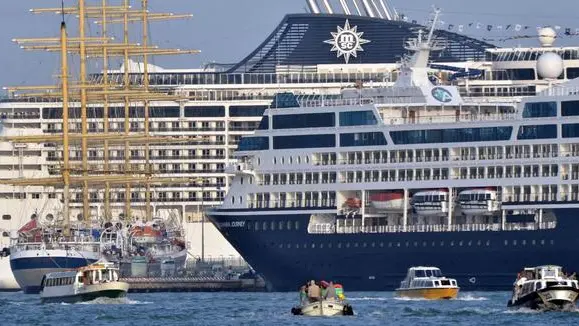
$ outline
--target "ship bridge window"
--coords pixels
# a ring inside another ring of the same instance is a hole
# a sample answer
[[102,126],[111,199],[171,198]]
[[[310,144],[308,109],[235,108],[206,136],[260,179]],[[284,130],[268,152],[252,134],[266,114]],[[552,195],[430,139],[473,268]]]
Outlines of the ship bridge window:
[[[562,116],[579,116],[579,101],[563,101],[562,100],[561,105]],[[578,76],[579,78],[579,73]]]
[[185,117],[225,117],[225,106],[190,106],[185,108],[184,113]]
[[567,68],[567,79],[571,80],[579,77],[579,68]]
[[232,117],[249,117],[262,116],[264,112],[267,108],[267,106],[262,106],[256,105],[258,106],[230,106],[229,111],[229,116]]
[[557,102],[537,102],[535,103],[526,103],[524,107],[523,118],[528,118],[549,117],[553,117],[557,116]]
[[579,124],[564,124],[562,127],[562,134],[563,138],[575,138],[579,137]]
[[269,137],[246,137],[242,138],[239,144],[238,149],[240,151],[247,151],[264,150],[268,150],[269,148]]
[[259,124],[258,129],[259,130],[268,130],[269,128],[269,117],[267,116],[263,116],[262,119]]
[[441,143],[472,142],[495,141],[504,141],[510,139],[512,132],[512,127],[486,127],[482,128],[467,128],[445,129],[416,130],[394,131],[390,133],[395,145],[414,144]]
[[179,118],[180,116],[180,107],[176,106],[177,107],[150,107],[149,110],[149,116],[152,118]]
[[320,135],[308,135],[286,136],[280,136],[274,137],[273,142],[273,149],[289,149],[312,148],[322,148],[335,147],[335,135],[331,134],[324,134]]
[[372,111],[358,111],[354,112],[340,112],[339,116],[340,118],[340,126],[348,126],[371,125],[377,125],[378,122]]
[[519,130],[517,139],[521,140],[538,139],[550,139],[557,138],[557,125],[552,124],[550,125],[529,125],[521,126]]
[[273,129],[286,129],[309,128],[331,127],[335,127],[335,117],[334,113],[314,113],[312,114],[297,114],[279,115],[273,116]]
[[370,132],[368,133],[354,133],[340,134],[340,146],[344,147],[361,146],[375,146],[386,145],[387,143],[383,133],[381,132]]

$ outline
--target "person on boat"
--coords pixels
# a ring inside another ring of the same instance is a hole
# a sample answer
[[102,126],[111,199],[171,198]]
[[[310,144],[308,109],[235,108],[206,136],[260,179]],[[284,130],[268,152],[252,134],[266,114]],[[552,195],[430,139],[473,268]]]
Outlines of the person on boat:
[[326,291],[323,297],[325,299],[334,301],[336,298],[336,289],[335,289],[333,281],[330,281],[326,289]]
[[320,287],[316,284],[314,280],[311,280],[308,289],[308,297],[310,301],[311,302],[315,302],[320,300],[321,296],[321,292]]
[[299,296],[300,304],[304,304],[305,303],[308,296],[307,292],[307,288],[306,285],[302,285],[299,292]]

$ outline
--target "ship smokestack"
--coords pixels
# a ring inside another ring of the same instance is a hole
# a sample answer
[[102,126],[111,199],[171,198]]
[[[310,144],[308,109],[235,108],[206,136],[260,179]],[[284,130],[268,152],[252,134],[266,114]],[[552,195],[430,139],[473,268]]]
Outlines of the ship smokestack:
[[317,4],[316,0],[307,0],[307,3],[309,8],[312,13],[316,14],[320,14],[320,10]]
[[351,12],[347,4],[347,1],[345,0],[340,0],[341,5],[345,14],[347,15],[351,15]]
[[370,5],[369,0],[362,0],[363,5],[366,12],[369,17],[376,17],[373,10]]
[[359,16],[363,16],[363,15],[358,4],[357,0],[352,0],[352,1],[357,12]]
[[384,17],[379,8],[375,2],[375,0],[370,0],[371,3],[373,8],[380,18],[384,18]]
[[329,0],[323,0],[323,3],[326,8],[326,9],[329,14],[333,14],[334,13],[332,8],[329,2]]

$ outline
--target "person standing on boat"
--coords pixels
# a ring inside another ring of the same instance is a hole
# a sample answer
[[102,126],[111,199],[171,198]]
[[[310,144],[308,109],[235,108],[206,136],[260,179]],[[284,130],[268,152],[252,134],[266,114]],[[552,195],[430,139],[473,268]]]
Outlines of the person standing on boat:
[[307,292],[307,288],[306,285],[302,285],[300,289],[299,294],[300,304],[302,304],[306,303],[306,300],[308,296]]
[[330,300],[334,301],[336,298],[336,290],[332,281],[330,281],[328,287],[327,285],[325,296],[324,294],[324,299]]
[[321,292],[320,287],[316,284],[314,280],[311,280],[308,289],[308,297],[310,301],[311,302],[315,302],[320,300],[321,296]]

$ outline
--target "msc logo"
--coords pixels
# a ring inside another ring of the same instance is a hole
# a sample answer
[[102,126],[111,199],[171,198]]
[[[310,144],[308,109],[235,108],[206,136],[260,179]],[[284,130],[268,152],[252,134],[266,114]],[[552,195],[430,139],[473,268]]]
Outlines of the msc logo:
[[434,98],[440,102],[445,103],[451,102],[453,98],[452,97],[451,93],[447,90],[443,88],[439,87],[435,87],[437,88],[433,88],[431,93]]
[[344,26],[345,27],[337,26],[337,32],[330,32],[333,38],[329,40],[324,41],[324,43],[332,45],[331,51],[337,52],[337,57],[344,56],[345,63],[348,63],[350,56],[357,57],[358,51],[362,52],[363,50],[362,45],[370,42],[371,41],[362,38],[364,32],[357,32],[357,26],[351,27],[347,19]]

